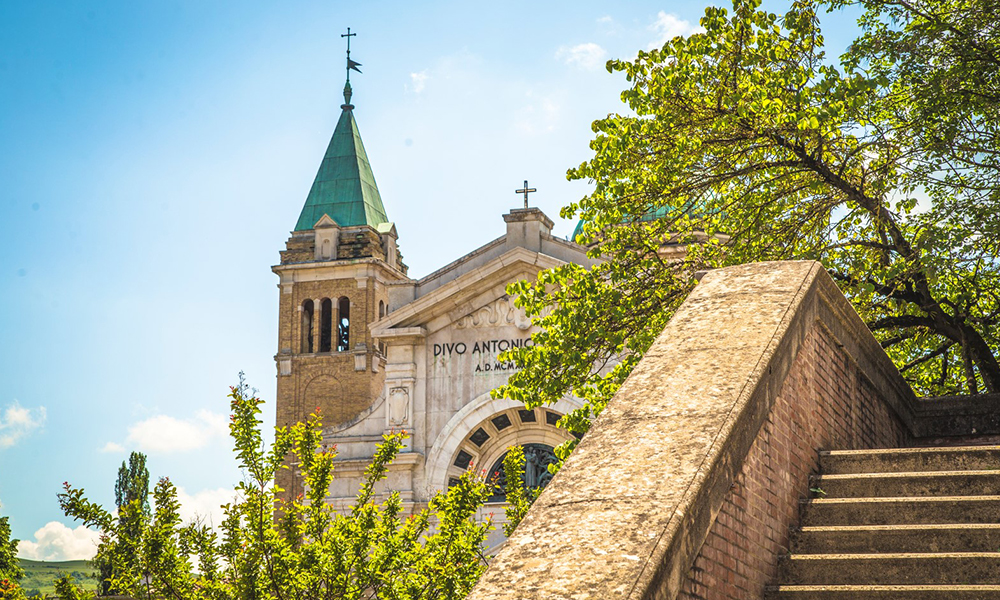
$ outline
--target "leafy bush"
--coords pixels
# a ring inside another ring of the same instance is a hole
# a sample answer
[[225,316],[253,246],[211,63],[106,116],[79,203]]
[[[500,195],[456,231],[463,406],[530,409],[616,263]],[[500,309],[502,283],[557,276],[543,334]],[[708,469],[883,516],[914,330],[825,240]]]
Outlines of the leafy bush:
[[[491,486],[470,470],[452,488],[433,497],[428,508],[405,516],[399,493],[378,494],[377,487],[404,444],[405,433],[386,434],[365,474],[364,480],[351,511],[337,514],[325,500],[333,476],[335,451],[323,447],[320,416],[312,414],[306,423],[276,429],[274,443],[269,449],[261,437],[260,401],[242,381],[232,391],[230,432],[245,479],[235,487],[236,501],[224,506],[226,516],[218,532],[203,524],[182,524],[175,485],[162,477],[153,488],[154,509],[147,512],[138,498],[121,506],[117,517],[87,499],[83,490],[67,484],[58,501],[67,515],[101,531],[98,559],[112,565],[111,588],[136,598],[283,600],[321,598],[457,599],[465,596],[485,568],[484,541],[493,524],[475,521],[477,511],[491,494]],[[274,482],[276,472],[292,464],[303,473],[306,495],[285,501]],[[60,596],[66,600],[94,597],[65,578],[57,585]]]

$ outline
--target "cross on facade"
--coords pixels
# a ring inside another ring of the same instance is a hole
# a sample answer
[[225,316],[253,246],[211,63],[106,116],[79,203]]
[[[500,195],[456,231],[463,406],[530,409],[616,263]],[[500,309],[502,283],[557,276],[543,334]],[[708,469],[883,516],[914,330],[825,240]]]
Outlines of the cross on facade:
[[524,180],[523,188],[514,191],[516,192],[514,193],[523,194],[524,198],[524,208],[527,209],[528,207],[528,194],[537,191],[537,188],[528,188],[528,181]]

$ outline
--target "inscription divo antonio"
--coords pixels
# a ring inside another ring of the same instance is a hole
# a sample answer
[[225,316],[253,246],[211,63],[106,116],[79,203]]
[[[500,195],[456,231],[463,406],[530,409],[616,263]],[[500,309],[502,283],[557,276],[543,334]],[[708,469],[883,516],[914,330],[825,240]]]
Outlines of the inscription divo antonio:
[[[455,355],[476,354],[485,355],[494,355],[512,348],[530,347],[533,341],[529,338],[521,339],[493,339],[474,342],[471,348],[465,342],[447,343],[434,343],[433,348],[434,357],[449,358]],[[496,371],[506,371],[516,369],[515,365],[508,361],[504,362],[493,360],[491,356],[486,360],[477,364],[474,370],[476,373]]]
[[[495,339],[475,342],[472,347],[471,354],[502,352],[512,348],[529,347],[533,345],[530,338],[522,339]],[[463,342],[455,343],[434,343],[434,357],[442,356],[445,357],[455,354],[461,355],[467,353],[469,349],[467,344]]]

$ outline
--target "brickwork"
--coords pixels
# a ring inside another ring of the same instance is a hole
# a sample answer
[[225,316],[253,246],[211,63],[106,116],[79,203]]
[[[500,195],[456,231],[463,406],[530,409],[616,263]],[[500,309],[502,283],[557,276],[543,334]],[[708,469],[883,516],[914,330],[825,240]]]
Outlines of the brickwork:
[[375,293],[371,286],[360,287],[357,279],[352,276],[345,279],[335,279],[316,281],[305,281],[294,283],[291,294],[282,294],[281,311],[279,319],[279,352],[293,350],[297,354],[302,347],[301,307],[306,300],[314,300],[313,336],[315,353],[319,350],[320,305],[323,299],[330,299],[334,313],[336,313],[338,299],[345,296],[351,300],[351,320],[349,348],[353,350],[360,342],[370,347],[372,341],[367,325],[378,313],[371,310],[370,300],[374,300],[376,312],[378,300],[386,301],[387,297],[384,291],[375,298],[371,298]]
[[338,259],[344,259],[366,257],[372,257],[381,260],[387,259],[380,238],[376,232],[368,230],[345,232],[338,244],[337,255]]
[[280,251],[281,263],[286,264],[300,263],[314,260],[315,256],[315,245],[313,236],[304,236],[300,235],[291,237],[286,244],[286,250]]
[[908,436],[905,426],[889,409],[844,351],[821,325],[815,324],[808,333],[733,486],[730,490],[678,597],[684,600],[741,600],[761,598],[765,586],[775,580],[778,555],[787,552],[790,525],[798,522],[798,499],[808,495],[809,475],[818,471],[818,449],[859,449],[903,446]]
[[[385,263],[381,237],[371,227],[341,231],[336,260],[316,260],[314,237],[300,233],[291,236],[282,255],[282,265],[273,269],[279,274],[278,367],[276,409],[276,425],[287,426],[304,420],[319,408],[325,426],[334,427],[350,422],[372,406],[384,392],[385,372],[375,363],[382,358],[368,326],[379,318],[379,303],[388,304],[388,297],[385,283],[401,279],[401,262],[392,268]],[[349,329],[346,349],[337,348],[337,326],[341,298],[349,299]],[[300,493],[301,486],[292,470],[285,470],[278,475],[278,484],[290,494]],[[329,348],[322,347],[322,317],[324,300],[329,300],[330,319]],[[303,307],[307,300],[312,301],[313,313],[311,323],[303,318]],[[310,330],[312,334],[311,352],[308,340]]]

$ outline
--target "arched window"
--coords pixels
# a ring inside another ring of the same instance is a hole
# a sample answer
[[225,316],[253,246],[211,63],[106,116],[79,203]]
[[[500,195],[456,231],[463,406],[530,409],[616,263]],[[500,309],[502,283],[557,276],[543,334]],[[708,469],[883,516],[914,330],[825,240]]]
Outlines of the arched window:
[[328,259],[332,257],[330,251],[331,243],[329,239],[324,239],[322,243],[321,258]]
[[301,347],[300,352],[305,353],[313,353],[313,327],[314,305],[313,300],[305,300],[302,307],[301,328]]
[[[378,314],[380,320],[385,317],[387,313],[386,309],[386,305],[384,301],[380,300],[379,303],[379,312]],[[376,346],[379,352],[385,357],[386,351],[384,342],[379,341]]]
[[[524,472],[520,484],[529,490],[545,487],[554,476],[548,471],[548,465],[557,463],[558,461],[551,446],[537,443],[527,443],[522,445],[525,458]],[[495,461],[487,480],[495,482],[494,492],[487,502],[501,502],[506,500],[506,474],[503,463],[509,451]]]
[[341,297],[338,302],[337,342],[337,351],[347,351],[349,348],[350,309],[350,300],[346,297]]
[[321,303],[320,332],[320,352],[331,352],[333,312],[332,301],[329,299],[323,299]]

